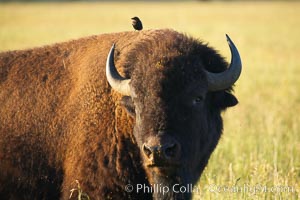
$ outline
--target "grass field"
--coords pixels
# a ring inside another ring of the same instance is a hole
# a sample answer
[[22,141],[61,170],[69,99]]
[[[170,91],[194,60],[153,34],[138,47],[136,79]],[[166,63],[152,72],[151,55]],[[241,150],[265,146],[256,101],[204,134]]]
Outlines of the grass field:
[[207,41],[229,59],[230,53],[225,38],[225,33],[229,34],[239,48],[243,62],[243,71],[240,79],[236,84],[235,93],[241,104],[229,110],[224,114],[225,128],[224,134],[205,171],[199,183],[201,190],[194,194],[194,199],[300,199],[300,28],[300,2],[254,2],[235,2],[225,3],[221,2],[203,3],[192,2],[186,3],[157,3],[80,3],[0,4],[0,51],[32,47],[106,32],[116,32],[132,30],[130,18],[135,15],[140,16],[146,29],[161,28],[172,28],[179,31]]

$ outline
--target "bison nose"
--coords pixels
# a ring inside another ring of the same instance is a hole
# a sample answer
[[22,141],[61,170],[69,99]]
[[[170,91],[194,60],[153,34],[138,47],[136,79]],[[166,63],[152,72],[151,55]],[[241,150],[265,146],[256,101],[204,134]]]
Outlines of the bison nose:
[[180,145],[176,142],[172,143],[169,143],[157,145],[150,145],[144,144],[143,147],[143,152],[145,156],[152,164],[157,165],[164,163],[168,163],[172,164],[172,162],[178,160],[178,159],[180,155]]

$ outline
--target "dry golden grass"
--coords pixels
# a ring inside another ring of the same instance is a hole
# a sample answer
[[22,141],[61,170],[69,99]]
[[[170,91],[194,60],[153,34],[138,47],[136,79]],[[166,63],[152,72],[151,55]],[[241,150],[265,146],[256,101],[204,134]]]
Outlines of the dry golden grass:
[[243,62],[243,73],[236,85],[235,93],[241,103],[234,108],[230,109],[224,114],[225,126],[224,134],[216,150],[213,154],[200,182],[201,192],[194,195],[194,199],[298,199],[300,191],[299,187],[300,181],[300,63],[300,2],[245,2],[241,3],[235,2],[226,3],[222,2],[202,3],[193,2],[185,3],[72,3],[8,4],[0,4],[0,50],[5,50],[25,48],[57,42],[94,34],[132,30],[130,18],[135,15],[139,16],[142,20],[146,29],[159,28],[171,28],[208,41],[226,57],[230,56],[224,34],[228,33],[239,48]]

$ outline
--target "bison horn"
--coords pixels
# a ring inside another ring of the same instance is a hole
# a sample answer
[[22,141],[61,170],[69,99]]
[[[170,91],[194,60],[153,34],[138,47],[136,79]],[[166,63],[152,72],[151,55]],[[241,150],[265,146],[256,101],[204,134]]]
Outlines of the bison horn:
[[242,69],[242,65],[240,56],[238,51],[234,44],[227,34],[226,35],[227,41],[230,48],[231,54],[231,62],[228,68],[228,69],[223,72],[219,73],[213,73],[206,71],[205,72],[207,77],[208,83],[208,90],[211,91],[217,91],[222,90],[228,88],[234,84],[238,79],[240,75]]
[[130,79],[127,79],[121,76],[118,72],[115,66],[114,61],[114,54],[115,44],[113,44],[108,55],[106,65],[106,76],[107,80],[112,88],[123,95],[130,96],[130,87],[129,85]]

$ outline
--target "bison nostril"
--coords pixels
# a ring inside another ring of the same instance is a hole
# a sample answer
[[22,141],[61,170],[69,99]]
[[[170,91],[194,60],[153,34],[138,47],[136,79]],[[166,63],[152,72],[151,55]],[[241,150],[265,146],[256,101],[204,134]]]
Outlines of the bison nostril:
[[175,144],[172,144],[168,145],[166,148],[165,146],[164,153],[167,159],[168,158],[172,158],[176,157],[177,153],[177,145]]
[[149,159],[152,153],[152,151],[150,147],[147,147],[144,143],[143,147],[143,151],[145,155],[146,155]]

